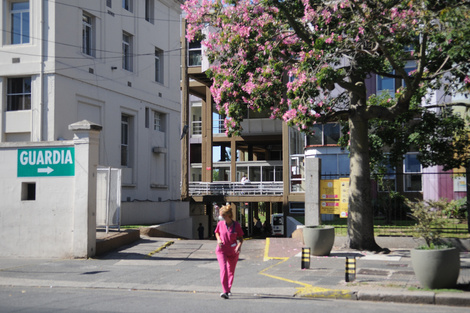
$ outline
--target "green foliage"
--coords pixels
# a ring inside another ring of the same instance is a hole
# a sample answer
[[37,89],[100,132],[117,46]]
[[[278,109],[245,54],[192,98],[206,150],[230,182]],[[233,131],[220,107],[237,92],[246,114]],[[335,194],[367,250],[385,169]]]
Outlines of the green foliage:
[[445,221],[443,218],[443,212],[445,212],[455,204],[452,201],[448,203],[447,199],[441,199],[437,201],[431,200],[427,200],[416,202],[412,202],[406,199],[406,203],[411,209],[411,217],[415,219],[417,223],[415,229],[419,237],[424,239],[428,248],[431,249],[439,248],[439,240],[441,236],[441,230],[445,225]]
[[448,205],[444,208],[442,213],[449,219],[454,218],[460,220],[458,221],[463,221],[467,219],[468,218],[468,214],[466,202],[467,202],[467,197],[466,197],[459,199],[450,201]]
[[[468,134],[470,130],[468,121],[456,113],[452,112],[452,108],[443,108],[439,113],[422,109],[411,110],[402,114],[393,120],[374,119],[369,121],[369,146],[371,169],[373,173],[384,176],[386,167],[395,168],[396,164],[401,164],[404,156],[407,152],[414,151],[418,152],[418,159],[423,167],[441,165],[447,170],[460,167],[465,165],[470,154],[470,138]],[[338,142],[343,148],[348,147],[349,139],[349,125],[343,121],[342,125],[342,136]],[[394,101],[387,102],[385,96],[373,96],[369,99],[374,104],[386,106]]]

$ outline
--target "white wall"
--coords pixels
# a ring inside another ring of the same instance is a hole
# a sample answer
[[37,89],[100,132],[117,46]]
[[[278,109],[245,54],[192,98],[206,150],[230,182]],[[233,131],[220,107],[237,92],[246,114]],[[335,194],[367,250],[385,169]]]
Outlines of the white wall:
[[168,201],[164,202],[152,202],[149,201],[145,202],[121,202],[121,220],[123,225],[153,225],[166,223],[189,218],[189,203],[187,202]]
[[[96,252],[96,171],[98,160],[98,135],[99,125],[90,125],[87,121],[75,124],[75,137],[73,141],[31,143],[33,142],[7,143],[0,143],[0,214],[0,256],[28,257],[33,258],[65,258],[93,256]],[[24,177],[18,170],[20,160],[18,149],[47,148],[59,148],[62,147],[74,147],[74,172],[72,176],[58,176],[27,173],[32,177]],[[27,193],[26,183],[35,185],[35,195],[29,199],[25,197]],[[97,130],[90,130],[90,126]]]
[[[73,257],[72,245],[73,235],[73,200],[75,184],[73,176],[67,177],[17,177],[17,150],[20,145],[12,144],[1,144],[0,150],[0,196],[2,200],[0,212],[0,255],[5,256],[38,257]],[[36,183],[36,201],[22,201],[21,195],[22,183]]]

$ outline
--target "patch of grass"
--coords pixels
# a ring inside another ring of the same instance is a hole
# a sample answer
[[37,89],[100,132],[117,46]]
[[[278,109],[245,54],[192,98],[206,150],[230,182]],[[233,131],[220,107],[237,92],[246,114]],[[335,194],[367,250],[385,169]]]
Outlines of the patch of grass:
[[124,229],[137,229],[145,227],[149,227],[153,225],[122,225],[121,228]]

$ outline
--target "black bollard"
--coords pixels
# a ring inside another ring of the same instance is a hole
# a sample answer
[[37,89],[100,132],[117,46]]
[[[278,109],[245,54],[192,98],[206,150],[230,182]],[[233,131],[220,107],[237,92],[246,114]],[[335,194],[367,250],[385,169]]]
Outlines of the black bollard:
[[310,267],[310,248],[302,248],[301,266],[301,269],[309,269]]
[[351,282],[355,280],[356,278],[356,261],[355,257],[346,257],[345,272],[345,281],[347,282]]

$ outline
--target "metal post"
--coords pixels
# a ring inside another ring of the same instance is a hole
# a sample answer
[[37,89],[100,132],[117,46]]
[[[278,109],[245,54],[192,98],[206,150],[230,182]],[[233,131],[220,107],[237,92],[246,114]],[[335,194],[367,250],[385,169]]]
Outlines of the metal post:
[[466,205],[467,209],[467,223],[468,231],[470,234],[470,198],[468,194],[468,193],[470,189],[470,158],[467,162],[466,169],[466,189],[467,201]]
[[355,280],[356,278],[356,258],[354,257],[346,257],[345,270],[345,281],[347,282],[351,282]]
[[305,247],[303,248],[302,249],[301,267],[301,269],[309,269],[310,267],[310,248],[306,247]]
[[106,202],[106,234],[110,233],[109,232],[109,228],[110,222],[109,218],[110,204],[110,194],[111,176],[111,167],[108,167],[107,170],[107,183]]
[[188,61],[187,59],[188,55],[186,35],[186,19],[182,19],[181,49],[182,53],[181,55],[182,69],[182,83],[181,87],[182,93],[181,120],[181,130],[183,131],[186,127],[186,133],[182,133],[181,144],[181,157],[182,155],[181,164],[182,168],[181,179],[181,200],[187,200],[189,196],[189,163],[188,159],[189,145],[189,79],[187,67]]

